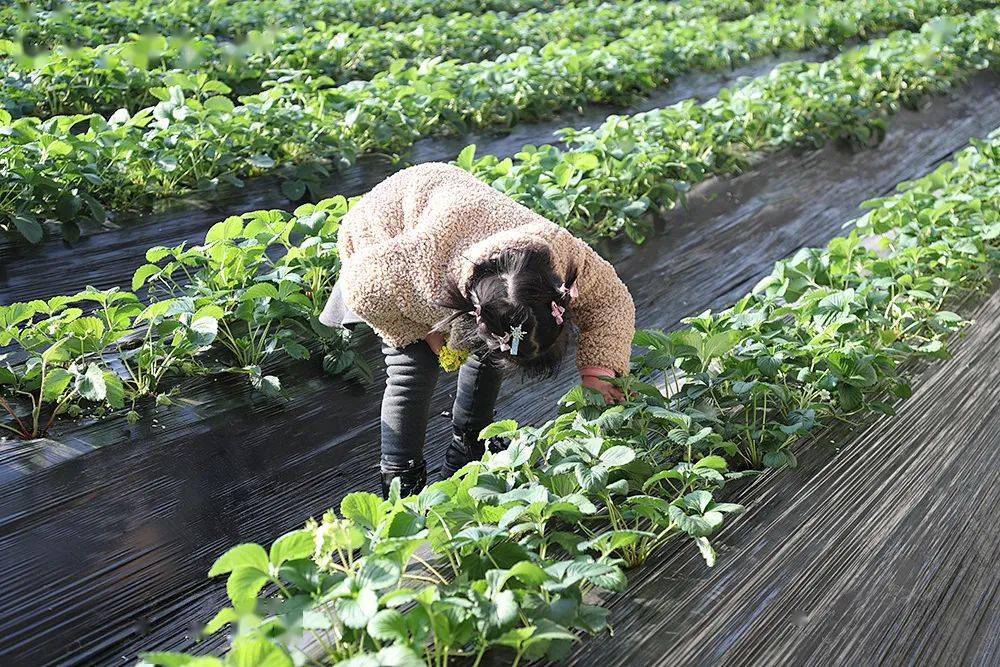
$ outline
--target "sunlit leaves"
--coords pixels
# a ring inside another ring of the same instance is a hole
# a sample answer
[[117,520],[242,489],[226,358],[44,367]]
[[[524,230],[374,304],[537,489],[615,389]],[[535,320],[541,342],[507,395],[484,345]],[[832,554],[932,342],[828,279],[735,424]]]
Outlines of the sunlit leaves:
[[287,561],[310,557],[314,550],[314,539],[312,531],[306,530],[298,530],[284,535],[276,540],[271,546],[268,559],[271,566],[277,569]]
[[267,552],[258,544],[242,544],[230,549],[216,560],[209,572],[208,576],[212,577],[246,568],[255,569],[267,573],[269,562]]

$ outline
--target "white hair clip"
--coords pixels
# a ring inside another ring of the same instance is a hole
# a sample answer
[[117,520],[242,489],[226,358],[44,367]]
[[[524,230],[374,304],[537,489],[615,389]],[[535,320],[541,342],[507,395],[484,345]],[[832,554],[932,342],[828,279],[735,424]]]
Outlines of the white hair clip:
[[510,353],[512,357],[518,355],[519,345],[525,334],[525,333],[521,326],[517,325],[511,329],[510,335],[511,337]]

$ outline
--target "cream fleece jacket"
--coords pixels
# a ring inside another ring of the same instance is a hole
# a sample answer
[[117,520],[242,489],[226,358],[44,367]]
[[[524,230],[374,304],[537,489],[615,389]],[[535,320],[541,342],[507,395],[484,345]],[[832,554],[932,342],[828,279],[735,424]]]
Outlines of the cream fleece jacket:
[[635,324],[633,299],[612,266],[583,241],[456,166],[428,162],[396,173],[363,196],[343,219],[338,241],[342,265],[340,280],[347,305],[390,345],[401,347],[422,339],[450,312],[433,304],[442,298],[447,276],[454,276],[465,291],[474,266],[508,249],[540,248],[550,251],[557,274],[563,275],[571,261],[577,265],[579,294],[570,307],[580,333],[577,360],[579,368],[605,367],[619,374],[627,373]]

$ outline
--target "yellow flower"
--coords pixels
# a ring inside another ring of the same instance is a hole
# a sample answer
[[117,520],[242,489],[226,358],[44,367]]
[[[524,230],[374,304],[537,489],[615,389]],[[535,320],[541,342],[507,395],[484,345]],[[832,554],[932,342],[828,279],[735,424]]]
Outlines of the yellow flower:
[[442,369],[447,372],[452,372],[458,370],[462,364],[466,361],[469,355],[469,351],[452,348],[446,345],[441,348],[439,355],[439,363]]

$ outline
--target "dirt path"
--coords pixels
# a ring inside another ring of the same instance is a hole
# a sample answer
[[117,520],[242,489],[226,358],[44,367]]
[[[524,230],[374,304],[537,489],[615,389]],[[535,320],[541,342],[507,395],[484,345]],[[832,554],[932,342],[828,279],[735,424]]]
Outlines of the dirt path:
[[733,499],[748,505],[748,513],[721,534],[719,564],[709,571],[694,550],[672,548],[629,575],[631,586],[611,602],[614,637],[583,643],[568,662],[595,665],[903,665],[996,665],[1000,659],[1000,580],[996,568],[997,539],[1000,534],[1000,468],[996,465],[1000,423],[1000,291],[973,313],[977,323],[955,347],[955,358],[926,368],[918,377],[913,397],[902,404],[898,414],[861,429],[839,428],[810,445],[799,457],[801,467],[758,478]]
[[[378,403],[383,377],[369,391],[325,379],[312,364],[282,369],[289,396],[282,402],[249,396],[242,381],[221,379],[191,386],[188,400],[130,428],[121,419],[55,434],[69,449],[107,442],[104,448],[43,469],[28,469],[23,458],[0,463],[0,551],[6,593],[0,600],[0,662],[16,658],[22,664],[43,664],[72,655],[71,664],[131,661],[138,650],[190,648],[193,624],[207,620],[224,599],[223,585],[204,576],[216,555],[240,541],[266,542],[333,505],[350,491],[376,489]],[[731,180],[708,183],[692,197],[690,209],[668,221],[668,232],[639,247],[624,244],[612,252],[617,267],[635,295],[642,327],[677,327],[681,317],[730,304],[771,268],[772,263],[803,246],[822,244],[858,213],[859,202],[890,190],[897,182],[923,174],[975,136],[982,136],[1000,123],[1000,79],[987,75],[948,98],[939,98],[921,113],[902,112],[893,122],[885,143],[876,150],[855,154],[833,147],[803,155],[777,155],[760,169]],[[515,416],[523,423],[550,418],[555,400],[575,382],[570,365],[557,379],[531,386],[508,382],[499,407],[500,416]],[[429,461],[438,464],[448,421],[435,418],[431,426]],[[454,380],[440,382],[433,409],[448,408]]]

